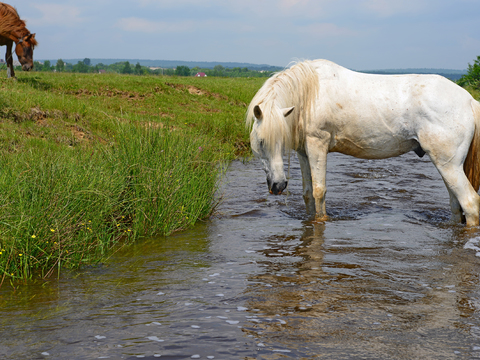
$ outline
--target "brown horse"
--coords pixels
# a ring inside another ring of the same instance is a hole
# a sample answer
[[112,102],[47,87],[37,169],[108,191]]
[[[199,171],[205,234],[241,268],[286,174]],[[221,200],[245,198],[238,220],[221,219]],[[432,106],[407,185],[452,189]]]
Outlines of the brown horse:
[[33,67],[33,53],[34,47],[38,44],[35,38],[35,34],[31,34],[29,30],[25,26],[25,21],[21,20],[15,8],[5,3],[0,3],[0,46],[7,45],[6,58],[5,58],[7,65],[7,78],[15,77],[13,65],[13,56],[12,51],[13,43],[16,43],[15,51],[24,71],[30,71]]

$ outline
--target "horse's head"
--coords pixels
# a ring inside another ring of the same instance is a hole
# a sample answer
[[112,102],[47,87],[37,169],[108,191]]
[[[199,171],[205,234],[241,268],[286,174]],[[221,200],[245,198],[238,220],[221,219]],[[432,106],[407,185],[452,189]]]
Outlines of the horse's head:
[[33,51],[36,44],[37,46],[37,42],[35,38],[35,34],[27,34],[19,39],[16,45],[15,52],[21,65],[23,70],[26,71],[33,69]]
[[[255,105],[253,111],[255,119],[250,136],[251,149],[254,155],[261,160],[262,164],[267,176],[267,182],[270,193],[277,195],[281,194],[287,185],[287,180],[284,171],[283,161],[284,145],[284,137],[280,136],[272,136],[272,133],[277,133],[271,131],[266,123],[271,124],[271,121],[266,122],[262,111],[259,105]],[[273,116],[286,117],[293,111],[294,107],[290,108],[284,109],[279,108],[275,109]]]

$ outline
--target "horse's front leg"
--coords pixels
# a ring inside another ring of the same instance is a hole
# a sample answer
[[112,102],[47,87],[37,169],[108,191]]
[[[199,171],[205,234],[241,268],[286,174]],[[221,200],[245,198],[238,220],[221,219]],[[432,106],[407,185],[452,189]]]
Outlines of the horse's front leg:
[[297,151],[297,153],[301,169],[302,174],[303,196],[306,207],[307,214],[311,215],[315,215],[315,200],[313,196],[312,178],[309,160],[305,152],[301,151]]
[[326,171],[327,161],[328,145],[330,137],[330,134],[324,133],[324,137],[312,136],[307,136],[306,141],[306,147],[308,159],[310,166],[311,175],[312,179],[313,197],[315,200],[315,206],[316,214],[315,219],[318,221],[324,221],[328,220],[325,203],[326,187]]
[[15,74],[13,66],[13,57],[12,50],[13,42],[8,44],[7,43],[7,47],[5,59],[7,66],[7,78],[15,77]]

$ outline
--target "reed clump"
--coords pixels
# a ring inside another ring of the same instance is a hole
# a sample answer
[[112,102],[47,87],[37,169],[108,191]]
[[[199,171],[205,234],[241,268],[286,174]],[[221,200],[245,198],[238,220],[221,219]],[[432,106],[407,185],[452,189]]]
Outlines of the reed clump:
[[185,138],[179,133],[128,124],[117,124],[117,141],[109,146],[97,146],[87,151],[76,149],[67,149],[63,151],[29,151],[5,154],[0,161],[1,172],[0,177],[0,266],[3,278],[29,278],[37,269],[43,276],[47,276],[55,269],[61,267],[77,267],[82,264],[90,264],[102,260],[116,247],[127,244],[140,237],[171,233],[188,227],[209,215],[215,203],[214,195],[218,174],[212,151],[204,141]]

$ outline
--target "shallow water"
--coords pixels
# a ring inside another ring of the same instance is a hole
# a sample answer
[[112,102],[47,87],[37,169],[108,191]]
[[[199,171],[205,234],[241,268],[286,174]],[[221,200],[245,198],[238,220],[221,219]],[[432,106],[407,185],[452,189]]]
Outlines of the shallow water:
[[109,264],[64,274],[59,279],[19,287],[15,293],[6,285],[0,291],[0,359],[7,359],[155,359],[423,359],[461,359],[480,358],[480,284],[479,231],[467,231],[462,226],[449,224],[448,194],[436,170],[426,158],[420,159],[412,153],[395,159],[366,161],[335,154],[329,154],[327,208],[331,221],[313,224],[306,216],[301,192],[301,176],[296,158],[292,159],[289,195],[276,197],[267,194],[265,177],[257,162],[234,162],[228,172],[219,216],[186,232],[169,237],[144,241],[116,255]]

